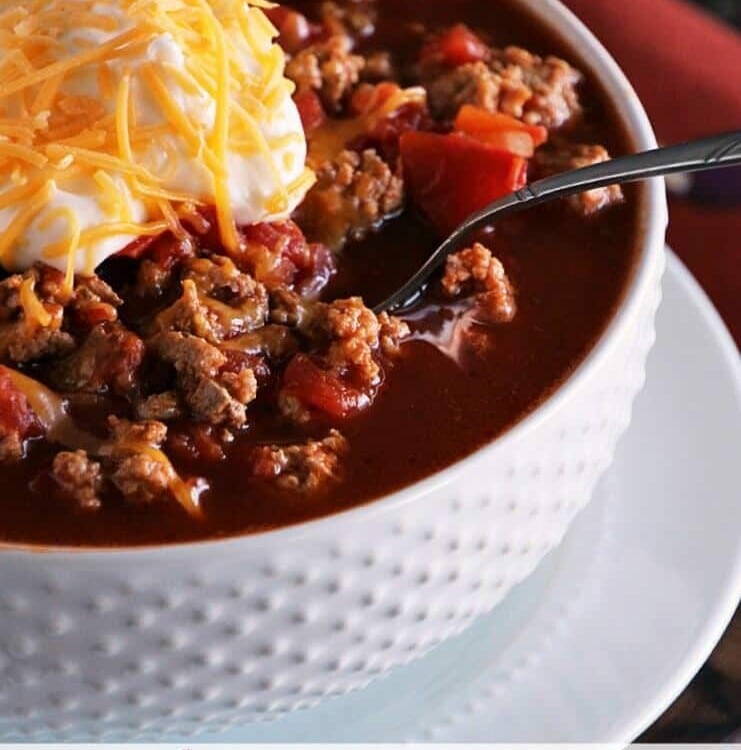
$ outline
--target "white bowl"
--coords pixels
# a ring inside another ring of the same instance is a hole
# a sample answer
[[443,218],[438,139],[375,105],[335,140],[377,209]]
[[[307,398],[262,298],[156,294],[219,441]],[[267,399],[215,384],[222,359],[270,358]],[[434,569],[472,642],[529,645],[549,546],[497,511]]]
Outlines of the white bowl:
[[[654,338],[654,315],[659,302],[667,212],[662,181],[652,181],[643,192],[643,249],[634,279],[622,305],[604,336],[568,381],[534,413],[496,441],[445,471],[374,503],[327,518],[276,531],[225,541],[115,551],[0,549],[0,735],[3,739],[130,738],[201,732],[268,718],[312,704],[326,696],[359,688],[391,668],[424,655],[432,646],[464,629],[479,614],[489,610],[559,542],[611,460],[617,440],[628,425],[632,401],[643,383],[645,360]],[[632,88],[603,47],[557,0],[519,0],[577,48],[616,102],[637,149],[657,145],[648,119]]]

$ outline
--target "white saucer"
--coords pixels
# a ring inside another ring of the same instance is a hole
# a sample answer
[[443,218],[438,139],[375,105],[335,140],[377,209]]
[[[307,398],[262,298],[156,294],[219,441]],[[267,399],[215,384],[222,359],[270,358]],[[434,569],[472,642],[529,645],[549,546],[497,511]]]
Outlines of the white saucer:
[[659,314],[657,343],[649,361],[647,384],[636,405],[633,423],[619,450],[617,461],[592,503],[577,520],[562,546],[547,558],[537,572],[488,615],[461,636],[437,648],[431,655],[354,694],[331,700],[310,711],[293,714],[271,724],[254,725],[215,736],[201,736],[198,741],[227,742],[433,741],[628,742],[657,718],[685,686],[715,646],[741,598],[741,369],[738,351],[706,297],[678,260],[671,256],[665,285],[665,299]]

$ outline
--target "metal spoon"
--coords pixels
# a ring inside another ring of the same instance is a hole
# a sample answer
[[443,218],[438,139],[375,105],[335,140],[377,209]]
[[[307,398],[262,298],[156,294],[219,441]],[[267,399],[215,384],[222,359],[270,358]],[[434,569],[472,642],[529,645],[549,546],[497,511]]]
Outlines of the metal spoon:
[[373,308],[375,312],[404,310],[418,300],[430,276],[442,265],[449,254],[462,246],[464,239],[477,230],[492,224],[493,220],[557,198],[569,196],[592,189],[675,173],[698,171],[741,164],[741,131],[734,132],[621,157],[587,167],[562,173],[534,182],[509,195],[497,200],[470,216],[437,248],[421,268],[395,293]]

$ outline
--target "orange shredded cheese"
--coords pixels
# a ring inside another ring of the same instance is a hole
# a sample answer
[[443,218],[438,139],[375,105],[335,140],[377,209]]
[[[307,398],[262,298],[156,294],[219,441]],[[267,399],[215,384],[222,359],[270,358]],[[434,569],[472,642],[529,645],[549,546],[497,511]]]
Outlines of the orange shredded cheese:
[[29,277],[22,282],[19,291],[20,304],[23,309],[24,316],[27,322],[37,326],[44,327],[48,326],[52,322],[52,317],[35,293],[35,278]]
[[[232,155],[263,160],[272,181],[262,208],[270,215],[287,211],[294,195],[305,193],[313,179],[310,170],[286,185],[281,175],[296,168],[296,159],[286,151],[301,143],[300,133],[267,140],[260,124],[271,119],[292,91],[292,85],[284,76],[285,58],[275,39],[278,33],[262,10],[275,6],[262,0],[162,0],[120,0],[112,13],[101,12],[96,0],[31,0],[0,12],[0,164],[9,181],[0,191],[0,209],[16,209],[0,236],[0,260],[11,266],[25,231],[47,205],[61,180],[73,194],[82,185],[94,185],[94,196],[107,220],[98,227],[83,226],[71,208],[56,208],[41,218],[66,219],[67,235],[43,248],[44,258],[66,257],[67,280],[71,287],[77,253],[84,249],[91,264],[91,245],[112,236],[145,236],[169,230],[180,237],[185,235],[179,216],[189,216],[194,206],[214,201],[222,243],[233,250],[238,243],[229,184],[229,160]],[[199,195],[173,188],[182,147],[210,173],[211,194]],[[184,51],[185,66],[152,57],[150,43],[166,34]],[[205,97],[213,99],[213,120],[210,125],[193,118],[183,105],[183,97]],[[89,29],[105,35],[102,42],[77,36],[71,49],[61,42],[66,29]],[[163,122],[140,124],[142,100],[159,113]],[[93,91],[81,96],[71,79],[82,74],[93,81]],[[154,169],[146,166],[153,145],[163,157]],[[145,207],[146,221],[132,220],[133,205]],[[243,63],[245,49],[256,59],[257,73]],[[32,289],[25,294],[32,301]]]

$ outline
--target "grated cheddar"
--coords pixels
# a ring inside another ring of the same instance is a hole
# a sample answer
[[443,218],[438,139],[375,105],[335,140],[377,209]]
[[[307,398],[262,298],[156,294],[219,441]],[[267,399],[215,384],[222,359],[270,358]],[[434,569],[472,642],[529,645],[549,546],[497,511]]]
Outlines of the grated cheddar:
[[[250,170],[243,163],[235,173],[233,160],[259,160],[260,185],[243,195],[260,197],[259,214],[265,218],[286,213],[299,202],[314,179],[305,168],[305,138],[300,127],[273,133],[293,88],[284,76],[285,58],[275,39],[277,32],[262,10],[273,5],[263,0],[123,0],[111,6],[96,0],[33,0],[0,12],[0,163],[8,179],[0,189],[0,262],[14,270],[32,258],[22,239],[34,222],[37,234],[54,228],[54,236],[38,252],[64,269],[68,278],[75,268],[91,270],[100,259],[91,244],[113,237],[132,238],[168,230],[181,237],[185,233],[179,218],[199,205],[214,203],[222,244],[234,250],[238,244],[234,200],[239,181]],[[59,206],[52,198],[60,180],[73,185],[59,200],[79,189],[98,206],[94,215],[105,219],[92,227],[79,212],[79,204]],[[181,187],[183,170],[204,178],[198,188]],[[80,93],[80,81],[91,82],[91,92]],[[204,106],[187,109],[188,97]]]

